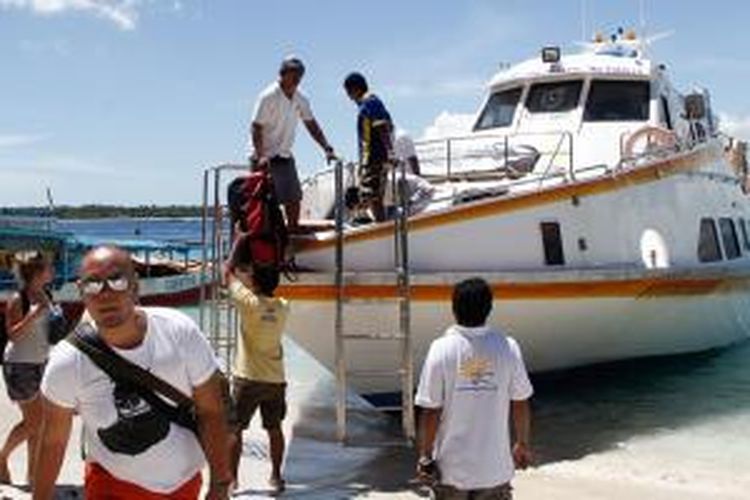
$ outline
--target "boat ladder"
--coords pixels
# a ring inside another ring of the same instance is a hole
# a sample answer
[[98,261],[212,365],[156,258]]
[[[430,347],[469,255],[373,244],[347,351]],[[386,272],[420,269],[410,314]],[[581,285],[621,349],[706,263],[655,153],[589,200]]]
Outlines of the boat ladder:
[[[335,314],[335,358],[337,439],[343,443],[347,441],[347,383],[350,378],[363,377],[371,378],[388,377],[399,377],[401,382],[401,406],[381,407],[382,410],[401,411],[403,439],[396,444],[413,444],[415,437],[415,418],[412,398],[414,383],[410,312],[410,292],[408,242],[408,220],[409,200],[405,174],[405,162],[399,162],[399,166],[389,174],[392,178],[391,187],[396,205],[394,224],[394,266],[393,271],[397,292],[393,301],[398,310],[398,332],[354,332],[344,327],[344,308],[357,300],[347,296],[344,269],[344,221],[345,203],[343,162],[338,160],[335,167],[335,231],[336,235],[335,256],[335,287],[336,291]],[[398,368],[359,369],[350,365],[348,343],[358,343],[375,342],[395,342],[399,347]],[[377,445],[390,445],[396,443],[380,442]]]
[[235,353],[239,323],[237,312],[230,299],[227,290],[220,287],[222,267],[230,251],[232,242],[232,230],[227,206],[222,197],[222,188],[227,182],[225,174],[236,174],[248,172],[248,165],[221,164],[204,170],[202,221],[201,229],[202,237],[202,260],[201,271],[203,282],[212,284],[207,291],[201,287],[199,318],[199,324],[223,365],[222,369],[227,376],[231,375],[233,357]]

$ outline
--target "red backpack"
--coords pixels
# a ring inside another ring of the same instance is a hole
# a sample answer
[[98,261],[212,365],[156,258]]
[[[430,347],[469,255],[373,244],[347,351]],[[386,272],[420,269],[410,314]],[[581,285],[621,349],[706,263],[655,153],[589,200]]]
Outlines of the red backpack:
[[286,266],[286,248],[288,244],[288,234],[285,221],[274,192],[272,181],[266,172],[254,172],[246,176],[235,179],[228,187],[228,201],[233,227],[236,222],[240,222],[240,228],[245,235],[237,256],[237,260],[255,265],[274,267],[281,272]]

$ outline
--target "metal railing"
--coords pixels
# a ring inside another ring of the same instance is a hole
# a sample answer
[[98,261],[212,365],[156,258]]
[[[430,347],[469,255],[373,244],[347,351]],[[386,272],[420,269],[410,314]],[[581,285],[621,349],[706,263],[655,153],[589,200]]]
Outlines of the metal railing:
[[398,341],[401,349],[400,367],[396,370],[386,368],[366,371],[370,375],[400,376],[401,382],[401,409],[403,434],[407,443],[413,443],[415,438],[415,417],[412,396],[414,385],[414,374],[411,331],[410,275],[408,247],[408,227],[409,199],[406,180],[406,168],[404,163],[400,161],[398,172],[401,179],[396,180],[396,170],[391,172],[392,180],[393,198],[396,202],[396,215],[394,223],[394,269],[397,287],[397,297],[399,321],[398,335],[377,332],[355,333],[346,331],[344,323],[344,306],[348,300],[345,293],[344,268],[344,216],[346,208],[344,198],[344,163],[338,160],[335,167],[335,235],[335,270],[334,279],[336,290],[335,321],[335,361],[337,438],[342,442],[347,441],[347,383],[349,375],[357,375],[357,370],[348,368],[347,359],[347,340],[355,341]]
[[[415,145],[423,172],[427,178],[449,180],[469,170],[462,169],[456,172],[456,166],[462,167],[466,162],[479,163],[484,162],[489,168],[474,168],[473,172],[494,172],[502,174],[508,168],[514,147],[533,146],[539,155],[538,163],[547,158],[546,166],[541,169],[535,164],[532,171],[541,171],[547,175],[556,166],[566,167],[566,175],[571,179],[575,178],[574,159],[574,141],[573,134],[567,130],[558,132],[550,132],[507,134],[481,134],[417,141]],[[546,144],[539,148],[541,142],[548,142],[550,146],[547,150]],[[501,168],[495,164],[502,160]],[[556,163],[563,157],[562,164]],[[439,172],[428,172],[432,169]]]
[[200,290],[199,321],[201,328],[207,335],[218,356],[225,361],[225,369],[228,375],[231,371],[232,360],[236,347],[237,332],[239,324],[236,312],[226,293],[219,285],[222,280],[222,267],[231,247],[231,228],[228,224],[226,205],[222,198],[222,188],[226,179],[222,174],[230,172],[249,172],[248,165],[223,164],[204,169],[201,232],[201,282],[210,286],[202,286]]

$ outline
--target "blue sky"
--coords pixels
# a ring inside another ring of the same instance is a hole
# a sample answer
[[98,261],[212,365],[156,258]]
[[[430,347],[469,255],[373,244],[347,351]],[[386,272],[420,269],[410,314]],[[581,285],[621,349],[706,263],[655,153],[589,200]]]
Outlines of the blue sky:
[[[350,159],[356,155],[355,108],[342,91],[341,80],[351,70],[363,71],[398,123],[418,139],[439,115],[447,123],[477,110],[485,83],[501,64],[535,56],[542,45],[559,44],[571,49],[582,36],[582,0],[408,1],[381,0],[375,4],[334,0],[273,2],[245,0],[0,0],[0,206],[43,205],[45,186],[51,186],[58,205],[103,202],[122,204],[200,203],[202,170],[212,164],[243,161],[251,108],[258,92],[276,77],[279,61],[290,52],[301,56],[309,67],[303,83],[319,122],[339,153]],[[673,35],[654,44],[653,53],[673,70],[673,79],[684,88],[700,83],[711,90],[714,105],[731,131],[750,137],[750,58],[749,1],[644,0],[648,33],[675,30]],[[587,33],[639,25],[640,0],[585,2]],[[295,150],[301,170],[309,173],[323,166],[322,155],[300,127]]]

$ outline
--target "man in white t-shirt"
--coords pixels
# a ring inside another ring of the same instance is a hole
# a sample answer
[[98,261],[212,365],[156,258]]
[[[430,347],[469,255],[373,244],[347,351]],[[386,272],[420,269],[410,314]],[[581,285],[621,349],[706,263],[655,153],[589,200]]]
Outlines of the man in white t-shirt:
[[[441,337],[433,341],[424,364],[415,403],[421,407],[420,433],[422,437],[417,472],[424,481],[434,481],[433,488],[437,499],[492,499],[507,500],[512,498],[510,483],[515,467],[524,468],[530,464],[530,412],[528,401],[533,391],[526,372],[518,344],[512,339],[485,325],[492,306],[492,292],[487,283],[477,277],[457,284],[453,293],[453,311],[457,324],[449,327]],[[511,408],[516,443],[511,447],[508,421]]]
[[293,232],[298,229],[300,206],[302,191],[291,149],[293,145],[298,121],[302,120],[311,136],[325,152],[327,160],[334,159],[334,151],[314,117],[308,99],[298,88],[305,71],[302,61],[295,57],[288,57],[282,63],[279,72],[279,79],[264,89],[259,96],[255,105],[251,128],[250,147],[252,151],[250,159],[252,170],[268,169],[273,181],[277,198],[284,206],[289,229]]
[[197,432],[176,423],[148,401],[133,385],[114,380],[73,344],[61,341],[53,351],[42,381],[44,415],[41,432],[40,453],[34,481],[34,499],[51,499],[69,439],[73,415],[77,413],[82,418],[86,440],[85,498],[151,498],[160,494],[170,498],[197,499],[201,488],[201,472],[207,460],[210,470],[209,500],[228,499],[231,475],[225,414],[222,401],[221,378],[213,351],[193,320],[179,311],[165,308],[138,307],[136,277],[130,256],[123,250],[112,247],[99,247],[90,251],[83,259],[78,285],[86,310],[96,324],[96,336],[123,358],[147,370],[194,401]]

